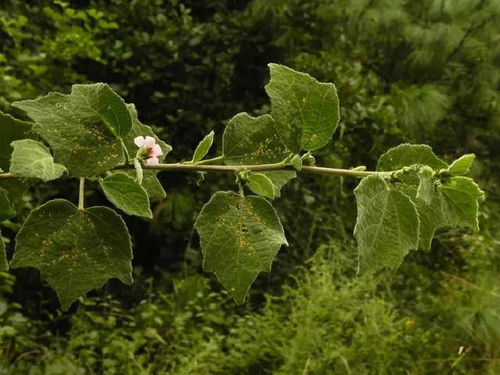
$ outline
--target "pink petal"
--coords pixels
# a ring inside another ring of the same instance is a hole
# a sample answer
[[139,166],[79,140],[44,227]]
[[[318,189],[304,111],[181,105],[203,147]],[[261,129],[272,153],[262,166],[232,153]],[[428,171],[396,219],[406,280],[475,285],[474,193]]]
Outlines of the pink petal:
[[159,156],[163,154],[161,149],[159,145],[157,144],[155,144],[152,148],[150,152],[149,151],[149,156],[151,157],[155,157]]
[[155,138],[154,138],[150,136],[146,136],[145,138],[144,147],[150,148],[154,148],[153,147],[155,144],[156,143]]
[[143,147],[145,143],[145,138],[142,136],[138,136],[134,138],[134,143],[139,147]]
[[147,165],[157,165],[159,163],[159,159],[156,157],[151,157],[147,159],[146,162]]

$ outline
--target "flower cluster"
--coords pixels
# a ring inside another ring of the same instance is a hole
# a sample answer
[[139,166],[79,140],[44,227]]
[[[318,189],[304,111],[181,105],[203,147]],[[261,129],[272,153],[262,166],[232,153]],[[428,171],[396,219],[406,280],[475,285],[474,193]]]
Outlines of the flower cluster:
[[158,156],[163,155],[162,151],[160,147],[156,142],[155,138],[149,136],[143,137],[144,136],[139,136],[134,139],[134,143],[140,148],[139,152],[142,156],[146,158],[146,165],[155,165],[159,163]]

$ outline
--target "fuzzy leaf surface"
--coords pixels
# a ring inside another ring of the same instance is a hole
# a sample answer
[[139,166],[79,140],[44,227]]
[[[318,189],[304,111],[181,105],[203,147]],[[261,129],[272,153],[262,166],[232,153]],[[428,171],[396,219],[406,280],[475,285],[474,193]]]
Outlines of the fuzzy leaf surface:
[[[229,122],[224,132],[223,139],[223,149],[224,161],[226,165],[238,165],[261,164],[277,163],[285,159],[291,153],[284,142],[280,137],[273,119],[270,115],[264,115],[257,117],[253,117],[246,113],[240,113],[233,117]],[[279,197],[281,188],[291,179],[297,175],[294,171],[271,171],[267,172],[261,172],[265,175],[273,182],[275,196]]]
[[211,147],[213,143],[214,137],[214,131],[211,131],[197,146],[193,155],[192,162],[198,162],[202,160],[207,154]]
[[272,110],[271,114],[277,125],[278,133],[292,153],[298,153],[301,149],[312,151],[322,148],[329,142],[338,125],[339,119],[339,102],[335,86],[331,83],[321,83],[309,75],[278,64],[269,64],[271,78],[265,89],[271,100]]
[[118,208],[130,215],[134,215],[149,218],[153,217],[151,210],[148,195],[146,191],[135,179],[124,173],[114,173],[107,176],[99,183],[109,201],[113,203]]
[[354,231],[354,235],[358,242],[359,264],[361,271],[374,271],[385,267],[394,268],[398,267],[410,250],[417,248],[419,235],[419,218],[415,205],[408,196],[398,190],[391,190],[385,180],[378,176],[370,176],[363,179],[354,191],[356,197],[358,213],[356,225]]
[[117,278],[126,284],[132,284],[132,272],[131,263],[132,257],[130,236],[124,222],[117,213],[107,207],[92,207],[81,211],[67,200],[57,199],[48,202],[31,212],[16,238],[15,254],[11,263],[11,268],[32,267],[39,269],[42,276],[56,292],[63,310],[67,310],[76,299],[92,289],[101,287],[109,278]]
[[[442,183],[433,190],[429,205],[425,200],[417,199],[421,179],[416,176],[404,176],[403,181],[391,184],[391,188],[404,192],[414,201],[420,218],[419,247],[425,250],[430,250],[432,239],[436,230],[440,228],[451,227],[468,227],[477,230],[478,226],[478,200],[484,195],[479,187],[472,179],[465,177],[453,177],[447,182]],[[417,165],[427,165],[435,171],[448,168],[447,164],[436,156],[428,145],[417,145],[403,144],[392,149],[381,156],[376,169],[382,171],[388,171],[400,169],[406,166]],[[427,194],[426,201],[430,198]],[[470,157],[465,159],[471,161]]]
[[417,189],[416,198],[423,201],[424,203],[429,204],[431,203],[434,193],[434,183],[433,179],[434,173],[431,167],[427,166],[423,166],[419,172],[418,175],[420,181]]
[[21,139],[28,138],[30,135],[32,124],[28,122],[19,120],[7,114],[5,114],[0,111],[0,169],[5,171],[9,170],[10,162],[10,157],[13,150],[10,144],[14,141]]
[[244,197],[232,192],[217,192],[202,209],[195,223],[195,227],[199,234],[203,258],[203,266],[206,271],[214,272],[219,280],[238,304],[243,303],[250,287],[260,272],[265,271],[270,271],[272,263],[282,245],[287,245],[287,243],[282,226],[276,212],[266,199],[255,196]]
[[66,166],[71,175],[80,177],[93,176],[106,171],[123,161],[123,154],[119,138],[127,134],[132,126],[131,116],[123,100],[108,86],[101,83],[86,85],[73,85],[70,96],[57,93],[52,93],[34,100],[29,100],[12,103],[14,106],[23,110],[34,120],[33,130],[43,138],[53,148],[55,161]]
[[417,145],[413,144],[402,144],[391,149],[385,153],[379,158],[377,166],[377,171],[392,171],[400,169],[406,166],[417,165],[425,165],[430,167],[434,170],[438,170],[443,168],[447,168],[447,164],[435,155],[430,146],[421,144]]
[[14,176],[19,177],[40,179],[44,181],[48,181],[56,179],[62,176],[66,169],[63,165],[55,163],[49,149],[44,145],[37,141],[29,139],[25,139],[12,142],[11,144],[14,149],[11,156],[10,173]]
[[273,183],[271,179],[262,173],[250,173],[248,176],[248,186],[252,192],[258,195],[271,199],[275,199],[275,191]]
[[458,159],[454,161],[453,161],[449,168],[449,172],[453,175],[463,175],[468,174],[473,163],[475,158],[475,154],[467,154],[462,156]]

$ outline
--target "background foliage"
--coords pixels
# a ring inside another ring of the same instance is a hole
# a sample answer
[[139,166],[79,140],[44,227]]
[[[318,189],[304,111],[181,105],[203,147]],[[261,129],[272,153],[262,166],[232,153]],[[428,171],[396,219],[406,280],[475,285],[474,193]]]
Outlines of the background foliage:
[[[282,249],[271,274],[261,275],[248,304],[237,308],[200,269],[199,246],[191,228],[197,213],[214,189],[230,182],[231,177],[209,176],[199,189],[190,175],[169,173],[161,175],[169,195],[153,205],[154,220],[126,219],[135,242],[134,262],[140,279],[130,288],[113,283],[84,301],[67,316],[58,314],[53,293],[44,287],[35,271],[23,270],[1,275],[0,330],[0,373],[126,373],[219,374],[437,373],[498,373],[500,364],[499,206],[500,78],[500,3],[493,0],[355,1],[211,0],[202,2],[193,0],[113,1],[5,0],[0,7],[0,110],[13,113],[8,103],[56,91],[68,92],[71,84],[104,81],[137,106],[141,121],[153,125],[161,138],[177,147],[167,156],[171,160],[188,159],[200,139],[212,129],[220,134],[227,120],[239,111],[265,113],[267,62],[282,63],[337,85],[341,104],[340,131],[319,157],[321,164],[346,168],[365,164],[372,170],[380,153],[401,142],[427,143],[447,161],[464,152],[478,155],[473,173],[488,196],[480,217],[481,232],[442,231],[427,254],[415,253],[398,272],[378,274],[376,279],[354,277],[355,252],[351,237],[355,214],[352,191],[354,181],[324,177],[300,177],[288,185],[277,203],[291,247]],[[30,208],[60,193],[74,199],[74,186],[64,182],[42,185],[19,197],[17,205]],[[2,222],[2,235],[11,239],[19,227],[19,222]],[[96,191],[87,198],[92,203],[104,200]]]

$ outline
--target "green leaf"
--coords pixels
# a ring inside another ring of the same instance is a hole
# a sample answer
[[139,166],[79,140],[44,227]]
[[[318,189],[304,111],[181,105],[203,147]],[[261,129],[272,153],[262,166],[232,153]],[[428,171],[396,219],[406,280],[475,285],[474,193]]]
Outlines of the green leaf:
[[132,274],[131,261],[132,257],[130,237],[124,222],[117,213],[107,207],[92,207],[81,211],[67,200],[57,199],[48,202],[31,212],[16,238],[15,254],[11,263],[11,268],[34,267],[40,270],[42,276],[56,292],[63,310],[67,310],[76,299],[92,289],[101,287],[109,278],[117,278],[126,284],[132,284]]
[[12,207],[10,200],[8,196],[8,192],[0,187],[0,222],[11,218],[15,216],[16,214],[15,210]]
[[398,170],[406,166],[417,165],[426,165],[430,167],[434,170],[438,170],[443,168],[447,168],[447,164],[435,155],[430,146],[426,145],[402,144],[391,149],[385,153],[379,158],[377,166],[377,171],[393,171]]
[[127,134],[132,124],[130,114],[123,100],[106,85],[101,83],[89,85],[73,85],[70,96],[57,93],[52,93],[34,100],[29,100],[12,103],[14,106],[23,110],[34,120],[33,130],[43,138],[51,147],[54,152],[56,162],[63,164],[67,167],[71,175],[80,177],[93,176],[109,170],[123,161],[123,154],[119,138]]
[[[238,165],[265,164],[281,162],[291,153],[277,132],[273,118],[269,115],[264,115],[257,117],[253,117],[246,113],[240,113],[233,117],[229,122],[223,134],[223,147],[224,163],[227,165]],[[275,196],[280,197],[280,190],[288,181],[296,176],[295,171],[271,171],[269,172],[261,172],[265,175],[273,182],[275,192]]]
[[265,88],[267,93],[271,100],[272,108],[272,116],[277,125],[278,133],[292,153],[297,153],[302,149],[313,151],[324,147],[330,140],[338,125],[339,119],[339,102],[335,86],[331,83],[321,83],[307,74],[295,71],[287,67],[276,64],[269,64],[271,78],[269,83]]
[[462,156],[451,164],[448,169],[451,174],[456,176],[457,175],[464,175],[469,173],[470,172],[470,168],[475,158],[475,154],[467,154]]
[[193,155],[192,162],[195,163],[201,161],[207,154],[211,147],[213,143],[214,137],[214,131],[211,131],[197,146]]
[[[477,230],[478,226],[478,200],[483,194],[479,187],[470,178],[460,177],[452,177],[449,182],[441,184],[433,193],[429,204],[421,199],[417,199],[418,189],[424,189],[420,185],[421,180],[405,175],[402,181],[391,184],[391,188],[399,190],[405,193],[414,201],[420,218],[419,247],[425,250],[430,250],[433,236],[437,229],[447,227],[470,227]],[[427,165],[435,171],[447,168],[446,164],[435,155],[430,147],[425,145],[412,145],[404,144],[390,150],[380,158],[377,169],[383,171],[396,170],[406,166],[415,165]],[[419,198],[425,195],[421,190]]]
[[270,199],[275,199],[275,191],[273,183],[269,177],[262,173],[249,173],[247,177],[248,188],[249,187],[251,191],[258,195],[266,197]]
[[294,154],[289,163],[295,170],[300,171],[302,168],[303,164],[301,156],[298,154]]
[[12,152],[11,143],[16,140],[27,138],[29,137],[32,124],[28,122],[18,120],[7,114],[5,114],[0,111],[0,169],[8,170],[10,165],[10,157]]
[[421,200],[427,204],[431,203],[434,193],[434,183],[433,179],[434,175],[434,172],[432,168],[428,166],[423,166],[420,170],[418,174],[420,180],[417,191],[416,198]]
[[354,231],[354,235],[358,242],[359,266],[361,271],[373,271],[386,267],[395,268],[399,266],[406,255],[411,249],[416,249],[418,245],[419,227],[419,219],[415,205],[408,196],[399,191],[391,190],[383,178],[376,176],[370,176],[363,179],[354,191],[356,196],[358,213],[356,225]]
[[9,269],[7,260],[6,255],[5,249],[5,245],[2,238],[1,231],[0,233],[0,272],[5,272]]
[[11,145],[14,149],[11,159],[10,173],[14,176],[19,177],[40,179],[44,181],[48,181],[56,179],[62,176],[66,169],[63,165],[55,163],[49,149],[44,145],[37,141],[29,139],[25,139],[12,142]]
[[455,226],[462,226],[469,227],[477,231],[479,230],[478,217],[478,200],[483,197],[483,192],[475,182],[471,178],[465,177],[453,177],[450,181],[439,186],[438,189],[442,194],[446,205],[445,217],[446,215],[446,225]]
[[109,201],[111,201],[114,205],[128,214],[150,218],[153,216],[150,207],[148,196],[146,190],[133,178],[123,173],[113,173],[100,181],[100,185]]
[[287,244],[283,228],[275,211],[268,201],[263,198],[254,196],[245,197],[232,192],[217,192],[202,209],[195,223],[195,227],[199,234],[204,259],[203,264],[205,270],[213,272],[238,304],[242,304],[251,285],[261,271],[270,271],[271,265],[281,246]]
[[[150,127],[141,123],[138,118],[137,112],[133,104],[127,104],[127,107],[132,117],[133,123],[131,130],[123,139],[123,141],[130,155],[135,155],[138,149],[134,142],[134,138],[138,136],[152,136],[160,147],[162,149],[163,155],[159,156],[160,164],[164,160],[166,156],[172,149],[172,147],[159,139]],[[155,200],[160,200],[165,198],[166,194],[161,184],[156,176],[159,171],[151,170],[143,170],[143,178],[142,185],[147,192],[150,199]],[[136,178],[136,173],[135,169],[123,172],[134,178]]]

